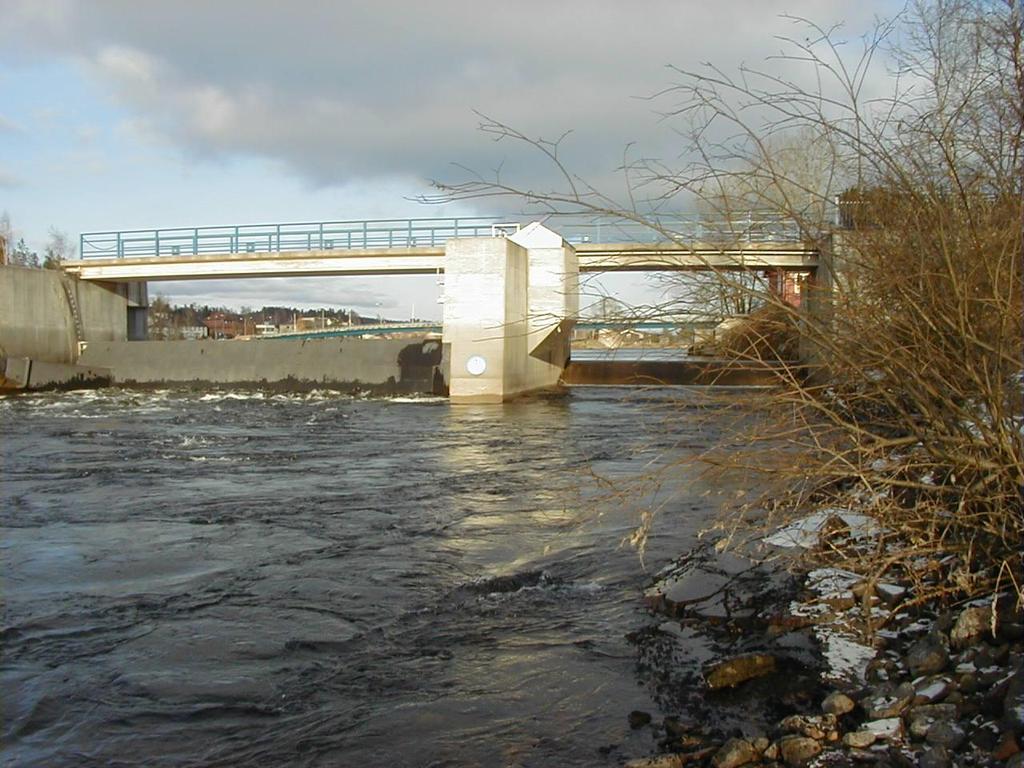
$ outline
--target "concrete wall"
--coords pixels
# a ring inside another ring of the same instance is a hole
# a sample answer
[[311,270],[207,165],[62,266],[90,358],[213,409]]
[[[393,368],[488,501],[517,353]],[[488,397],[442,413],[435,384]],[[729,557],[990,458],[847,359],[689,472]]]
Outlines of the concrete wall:
[[114,384],[152,384],[205,382],[219,384],[298,382],[339,386],[362,386],[410,392],[431,392],[438,389],[442,355],[441,342],[436,340],[384,339],[275,339],[240,341],[233,340],[102,342],[89,344],[81,357],[81,364],[109,370]]
[[[451,346],[450,396],[453,402],[500,402],[522,392],[527,384],[528,259],[526,250],[503,237],[454,238],[446,244],[444,323],[444,341]],[[476,373],[470,371],[469,364],[474,357],[483,361],[484,369]]]
[[56,271],[6,266],[0,266],[0,357],[23,357],[46,362],[61,363],[76,363],[78,340],[70,303],[61,283],[66,280],[80,309],[84,341],[112,341],[126,339],[126,299],[99,287],[75,280]]

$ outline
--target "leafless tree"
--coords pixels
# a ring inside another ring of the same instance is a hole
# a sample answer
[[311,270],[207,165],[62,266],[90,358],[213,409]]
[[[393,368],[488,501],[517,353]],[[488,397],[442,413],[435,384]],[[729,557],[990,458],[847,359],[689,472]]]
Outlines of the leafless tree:
[[[627,193],[624,203],[588,185],[560,162],[559,141],[533,140],[497,120],[483,119],[482,130],[542,152],[557,168],[561,184],[546,192],[516,188],[497,175],[438,185],[438,199],[512,197],[528,208],[562,214],[603,214],[638,223],[678,243],[685,238],[668,223],[684,205],[718,213],[729,223],[756,201],[797,222],[803,238],[833,257],[829,288],[812,293],[811,312],[799,312],[728,274],[715,275],[720,287],[752,295],[788,319],[817,364],[813,371],[786,369],[766,410],[782,415],[758,436],[785,447],[760,473],[772,496],[731,511],[730,524],[766,513],[799,513],[807,503],[856,504],[882,522],[888,541],[872,553],[836,548],[832,554],[876,575],[907,560],[926,564],[905,574],[934,593],[975,594],[1010,583],[1024,596],[1024,463],[1022,397],[1022,328],[1024,193],[1024,16],[1020,0],[914,0],[903,14],[879,24],[852,49],[839,30],[792,18],[798,32],[784,41],[784,51],[761,68],[675,70],[678,81],[656,97],[685,142],[682,165],[647,159],[622,164]],[[845,230],[834,232],[831,205],[840,192]],[[724,464],[741,462],[732,445]]]

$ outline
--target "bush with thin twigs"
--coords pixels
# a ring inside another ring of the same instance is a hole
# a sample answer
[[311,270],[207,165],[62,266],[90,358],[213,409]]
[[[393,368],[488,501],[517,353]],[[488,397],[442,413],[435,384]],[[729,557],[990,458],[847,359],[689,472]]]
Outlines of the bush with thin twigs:
[[[748,431],[706,460],[744,474],[761,496],[729,507],[723,526],[735,532],[830,506],[873,516],[878,535],[854,542],[841,531],[823,539],[830,560],[879,579],[895,570],[918,582],[917,599],[958,599],[1009,589],[1024,603],[1024,340],[1022,332],[1024,277],[1024,10],[1019,0],[913,0],[903,14],[876,27],[852,56],[837,32],[800,19],[801,31],[767,69],[742,68],[736,76],[714,66],[695,71],[676,70],[681,81],[658,96],[679,100],[664,118],[681,122],[680,134],[690,139],[682,169],[647,160],[626,164],[630,203],[626,208],[577,179],[558,161],[557,144],[532,140],[494,120],[483,127],[501,138],[527,142],[553,159],[568,187],[542,194],[480,179],[441,188],[445,199],[511,194],[546,211],[616,215],[678,241],[659,216],[685,197],[721,219],[759,206],[798,220],[806,240],[820,247],[823,263],[799,310],[766,293],[750,304],[766,303],[765,317],[786,318],[798,330],[803,367],[781,367],[779,391],[759,401],[763,418],[742,420]],[[731,351],[739,357],[788,359],[791,333],[776,337],[754,319]],[[732,290],[754,290],[723,271],[718,278]],[[829,214],[839,196],[838,216]]]

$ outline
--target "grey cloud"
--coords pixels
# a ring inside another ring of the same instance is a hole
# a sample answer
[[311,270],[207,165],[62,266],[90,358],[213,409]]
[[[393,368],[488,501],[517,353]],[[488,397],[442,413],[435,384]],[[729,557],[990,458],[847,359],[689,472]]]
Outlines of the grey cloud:
[[276,159],[316,185],[379,177],[452,178],[454,161],[485,172],[505,161],[505,171],[528,185],[550,183],[552,168],[543,159],[488,140],[476,131],[475,109],[529,133],[553,139],[569,128],[575,131],[565,145],[566,159],[584,177],[606,183],[627,142],[636,141],[648,155],[670,156],[678,150],[674,135],[654,117],[656,105],[642,99],[672,81],[665,64],[695,66],[701,61],[759,60],[779,47],[771,35],[788,30],[779,12],[802,13],[828,23],[846,16],[856,28],[885,0],[853,6],[838,0],[792,0],[784,6],[752,0],[713,4],[658,0],[642,3],[524,1],[486,4],[463,2],[404,3],[304,2],[284,7],[269,0],[158,3],[25,0],[15,2],[9,29],[19,36],[17,55],[72,54],[150,132],[199,156],[252,155]]

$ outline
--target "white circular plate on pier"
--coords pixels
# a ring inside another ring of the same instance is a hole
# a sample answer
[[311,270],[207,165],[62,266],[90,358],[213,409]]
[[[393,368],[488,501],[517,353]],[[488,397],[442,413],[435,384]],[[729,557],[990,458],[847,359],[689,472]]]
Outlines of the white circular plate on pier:
[[478,376],[485,372],[487,365],[486,361],[482,356],[474,355],[467,360],[466,365],[466,369],[471,375]]

